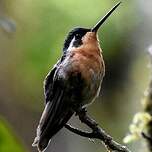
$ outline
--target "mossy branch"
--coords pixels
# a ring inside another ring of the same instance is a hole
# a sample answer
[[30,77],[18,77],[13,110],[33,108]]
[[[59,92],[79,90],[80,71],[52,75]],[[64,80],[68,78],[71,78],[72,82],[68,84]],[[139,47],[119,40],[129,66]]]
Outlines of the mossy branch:
[[140,112],[135,114],[134,119],[133,117],[133,122],[130,126],[130,134],[124,138],[124,142],[127,143],[135,140],[144,138],[147,141],[149,152],[152,152],[152,50],[148,52],[150,53],[149,54],[151,62],[151,67],[150,65],[151,71],[151,78],[150,83],[147,90],[145,91],[143,101],[142,99],[143,111]]
[[143,134],[143,138],[145,138],[148,144],[149,151],[151,152],[152,150],[152,53],[149,49],[149,54],[151,62],[151,67],[150,65],[151,71],[151,79],[148,90],[147,89],[146,96],[144,104],[144,111],[150,115],[150,119],[148,123],[147,124],[146,129],[147,129],[145,134],[143,131],[142,136]]

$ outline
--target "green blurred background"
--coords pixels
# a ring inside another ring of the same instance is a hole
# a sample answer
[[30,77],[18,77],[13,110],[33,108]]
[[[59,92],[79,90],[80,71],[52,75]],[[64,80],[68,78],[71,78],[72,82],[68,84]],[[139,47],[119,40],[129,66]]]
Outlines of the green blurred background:
[[[93,26],[111,7],[118,2],[115,0],[94,0],[90,1],[86,0],[61,0],[63,1],[55,0],[0,0],[0,152],[37,152],[36,148],[31,147],[36,132],[36,128],[42,111],[44,107],[43,85],[43,81],[46,75],[59,58],[62,52],[62,48],[64,39],[69,30],[76,26],[89,27]],[[141,108],[140,101],[148,84],[150,76],[150,72],[147,67],[149,62],[147,53],[147,49],[152,45],[152,0],[134,0],[130,1],[124,0],[122,4],[108,20],[99,32],[99,36],[106,64],[106,75],[103,82],[101,94],[97,101],[89,109],[89,113],[98,121],[100,125],[118,141],[121,143],[123,138],[128,131],[128,127],[133,115]],[[64,128],[53,139],[47,151],[60,152],[79,152],[83,151],[92,152],[98,152],[105,151],[104,147],[97,141],[91,142],[87,139],[78,136],[71,133]],[[128,146],[135,152],[142,151],[143,146],[140,142]],[[82,127],[76,117],[69,121],[76,126]]]

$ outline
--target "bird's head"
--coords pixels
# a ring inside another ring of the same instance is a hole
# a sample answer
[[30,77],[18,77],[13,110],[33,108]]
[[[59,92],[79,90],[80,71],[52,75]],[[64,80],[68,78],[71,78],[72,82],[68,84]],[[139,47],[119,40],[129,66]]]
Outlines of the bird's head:
[[101,19],[99,21],[94,27],[89,29],[85,28],[80,28],[82,27],[75,28],[68,33],[70,34],[68,34],[66,39],[65,40],[63,49],[64,53],[68,50],[70,49],[68,48],[74,47],[76,48],[81,46],[82,44],[83,46],[83,42],[87,43],[91,40],[97,41],[97,33],[99,29],[103,24],[106,20],[113,12],[120,4],[122,2],[119,2]]

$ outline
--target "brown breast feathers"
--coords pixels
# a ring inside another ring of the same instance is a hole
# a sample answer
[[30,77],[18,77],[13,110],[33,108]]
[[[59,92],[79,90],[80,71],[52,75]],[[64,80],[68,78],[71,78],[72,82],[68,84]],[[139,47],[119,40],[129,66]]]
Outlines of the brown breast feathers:
[[104,62],[102,57],[101,50],[98,40],[98,39],[95,33],[93,32],[88,32],[83,38],[83,45],[77,48],[71,48],[74,49],[69,52],[71,52],[70,54],[73,66],[71,67],[75,68],[72,70],[76,72],[81,72],[82,76],[87,80],[87,78],[89,82],[90,78],[90,77],[93,71],[96,75],[100,75],[103,76],[105,71],[105,69]]

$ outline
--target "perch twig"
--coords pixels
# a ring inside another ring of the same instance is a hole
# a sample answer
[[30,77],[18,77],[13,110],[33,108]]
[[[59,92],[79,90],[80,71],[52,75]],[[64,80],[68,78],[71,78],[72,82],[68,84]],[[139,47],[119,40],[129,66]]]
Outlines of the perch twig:
[[87,115],[86,111],[84,111],[83,109],[81,110],[76,114],[78,115],[81,122],[85,124],[92,129],[92,132],[85,132],[71,126],[67,124],[65,125],[65,129],[66,128],[72,132],[81,136],[89,138],[100,139],[106,146],[108,150],[109,151],[126,152],[131,152],[127,147],[120,144],[113,140],[113,138],[109,135],[101,128],[100,128],[96,122]]

